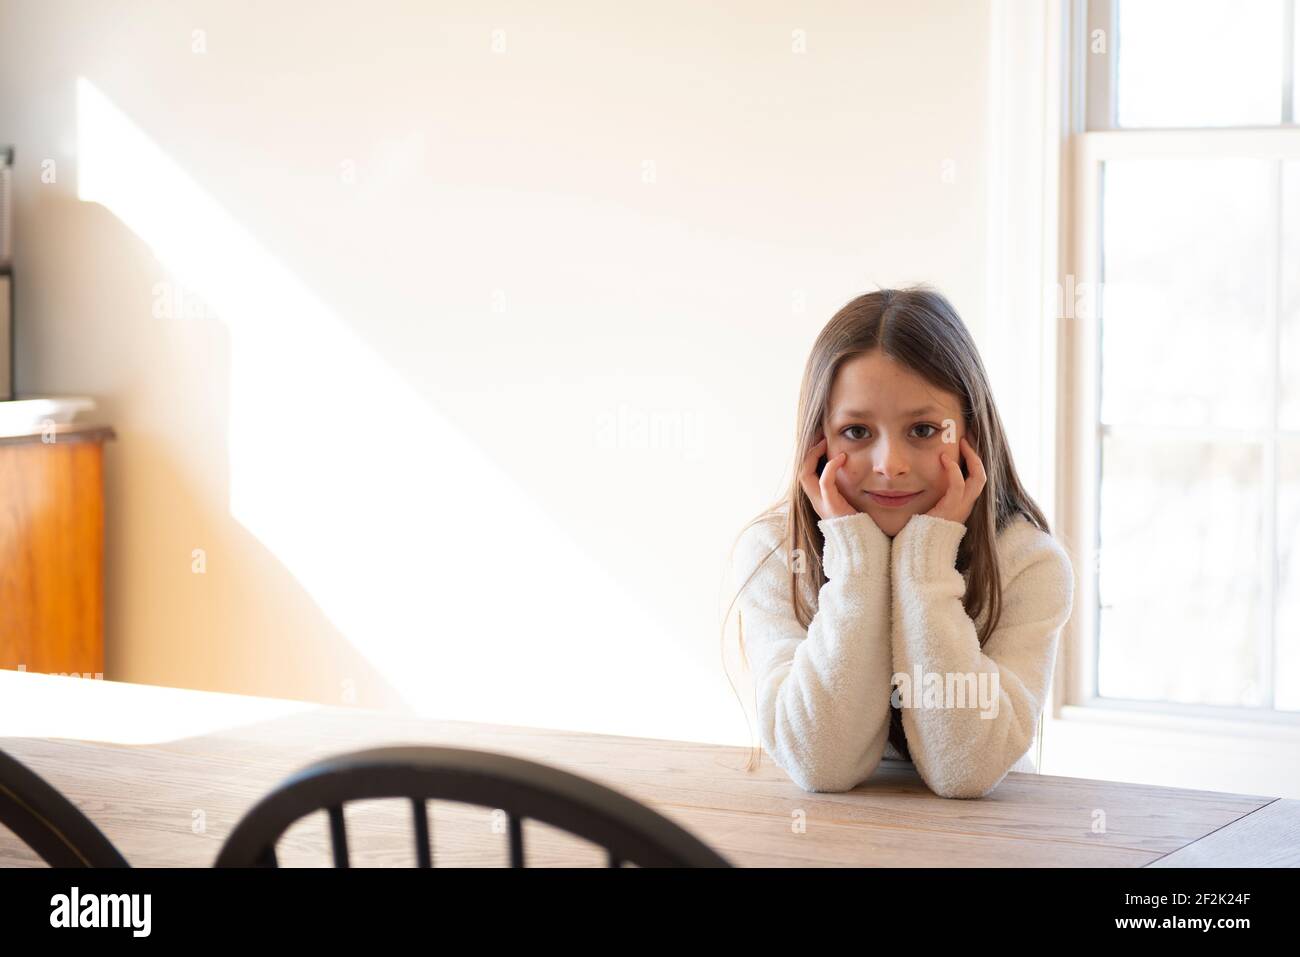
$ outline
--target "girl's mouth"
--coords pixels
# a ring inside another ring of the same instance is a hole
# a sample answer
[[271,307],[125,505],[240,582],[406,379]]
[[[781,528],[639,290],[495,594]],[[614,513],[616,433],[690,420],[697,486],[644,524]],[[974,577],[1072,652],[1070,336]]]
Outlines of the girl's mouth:
[[900,507],[911,501],[922,493],[918,492],[899,496],[890,496],[869,492],[867,493],[874,503],[887,508],[893,508]]

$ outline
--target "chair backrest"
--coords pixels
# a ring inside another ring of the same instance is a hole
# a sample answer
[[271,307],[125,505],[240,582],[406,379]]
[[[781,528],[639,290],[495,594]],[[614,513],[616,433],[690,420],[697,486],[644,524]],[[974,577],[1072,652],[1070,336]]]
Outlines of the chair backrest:
[[45,780],[12,756],[0,751],[0,821],[52,867],[129,867],[128,862],[107,837],[69,800]]
[[246,812],[223,844],[214,866],[278,866],[275,843],[294,822],[315,811],[327,811],[335,867],[350,866],[343,805],[349,801],[389,798],[407,798],[412,806],[417,866],[434,867],[426,802],[430,800],[457,802],[504,810],[507,816],[511,867],[525,867],[522,822],[529,817],[592,842],[607,850],[608,865],[730,867],[729,862],[693,835],[648,806],[589,779],[553,767],[509,755],[462,748],[427,746],[402,746],[364,750],[323,759],[294,774]]

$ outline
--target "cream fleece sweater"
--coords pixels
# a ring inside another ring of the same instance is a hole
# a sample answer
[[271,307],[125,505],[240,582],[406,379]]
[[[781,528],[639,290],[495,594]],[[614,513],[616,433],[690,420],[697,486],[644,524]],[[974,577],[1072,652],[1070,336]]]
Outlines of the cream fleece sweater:
[[[742,639],[754,680],[761,744],[792,780],[807,791],[847,791],[870,776],[883,757],[900,758],[888,740],[893,675],[906,674],[914,695],[902,700],[902,724],[915,769],[934,793],[953,798],[985,797],[1011,770],[1036,771],[1029,756],[1052,675],[1060,630],[1073,608],[1073,568],[1061,544],[1019,515],[998,536],[996,547],[1002,578],[1002,613],[999,625],[981,650],[976,631],[987,619],[987,608],[973,622],[962,605],[967,577],[956,570],[956,556],[966,525],[927,515],[914,515],[891,541],[865,512],[818,522],[824,537],[823,566],[829,581],[814,595],[809,573],[797,576],[815,614],[806,630],[798,624],[790,599],[790,561],[782,540],[784,516],[748,527],[734,550],[732,579],[735,590],[758,568],[737,601]],[[963,700],[944,690],[954,674],[971,694]]]

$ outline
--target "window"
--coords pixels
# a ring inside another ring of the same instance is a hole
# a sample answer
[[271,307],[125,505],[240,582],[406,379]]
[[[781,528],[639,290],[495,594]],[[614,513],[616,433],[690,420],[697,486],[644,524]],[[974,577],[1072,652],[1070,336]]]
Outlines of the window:
[[1078,480],[1072,484],[1072,528],[1096,549],[1080,576],[1067,703],[1233,719],[1300,723],[1300,119],[1300,39],[1295,0],[1088,0],[1075,39],[1085,121],[1074,137],[1073,238],[1066,287],[1074,388],[1070,411]]
[[1294,121],[1295,56],[1294,5],[1284,0],[1115,0],[1110,16],[1115,41],[1110,64],[1116,96],[1113,126],[1121,128],[1264,126]]

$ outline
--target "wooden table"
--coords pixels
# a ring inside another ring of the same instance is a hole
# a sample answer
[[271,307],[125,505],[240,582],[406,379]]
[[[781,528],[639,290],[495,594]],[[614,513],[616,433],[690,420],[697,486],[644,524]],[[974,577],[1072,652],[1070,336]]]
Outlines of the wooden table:
[[[765,757],[758,771],[746,772],[746,748],[532,728],[429,720],[369,710],[0,670],[0,747],[27,764],[70,797],[136,866],[210,866],[222,841],[245,810],[289,773],[325,755],[380,745],[419,743],[490,749],[538,760],[580,773],[642,800],[708,842],[737,866],[1078,866],[1095,867],[1300,865],[1300,800],[1015,773],[984,800],[950,800],[933,796],[907,762],[890,761],[851,793],[805,793]],[[492,810],[431,801],[435,866],[503,866],[507,841]],[[408,806],[403,801],[370,801],[346,806],[354,866],[411,866],[415,864]],[[604,854],[592,845],[535,821],[524,822],[528,866],[601,866]],[[329,866],[327,821],[322,811],[297,823],[279,843],[282,866]],[[0,866],[41,866],[32,852],[6,831],[0,833]]]

